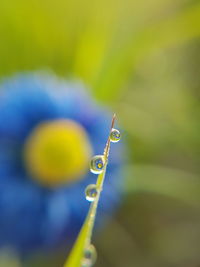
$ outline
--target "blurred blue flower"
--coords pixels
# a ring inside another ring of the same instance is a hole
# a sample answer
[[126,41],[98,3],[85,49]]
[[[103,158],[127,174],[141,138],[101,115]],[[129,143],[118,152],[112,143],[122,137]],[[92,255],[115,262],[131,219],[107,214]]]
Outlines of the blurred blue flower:
[[[78,233],[88,210],[89,204],[85,199],[84,190],[87,185],[96,181],[96,175],[89,173],[88,161],[91,154],[102,154],[108,134],[111,117],[107,111],[99,106],[88,94],[81,83],[67,82],[45,73],[24,73],[5,80],[0,87],[0,246],[12,247],[24,253],[37,249],[52,248],[64,242],[69,242]],[[103,213],[110,213],[119,201],[120,184],[121,144],[112,146],[110,159],[104,189],[100,200],[99,215]],[[56,167],[59,174],[56,174]]]

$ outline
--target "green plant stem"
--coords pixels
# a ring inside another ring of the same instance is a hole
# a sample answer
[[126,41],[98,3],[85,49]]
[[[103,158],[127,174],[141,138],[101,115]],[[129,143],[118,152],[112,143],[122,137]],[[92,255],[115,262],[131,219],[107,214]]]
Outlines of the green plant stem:
[[[82,259],[83,259],[84,251],[91,242],[92,235],[96,216],[97,210],[98,205],[101,192],[103,190],[103,186],[105,178],[106,170],[108,162],[109,153],[110,149],[110,133],[104,150],[105,164],[104,168],[102,173],[99,174],[96,182],[97,190],[97,195],[95,199],[91,204],[86,218],[75,243],[69,256],[64,265],[64,267],[80,267]],[[111,125],[111,129],[110,131],[113,129],[115,120],[115,114],[114,114]]]

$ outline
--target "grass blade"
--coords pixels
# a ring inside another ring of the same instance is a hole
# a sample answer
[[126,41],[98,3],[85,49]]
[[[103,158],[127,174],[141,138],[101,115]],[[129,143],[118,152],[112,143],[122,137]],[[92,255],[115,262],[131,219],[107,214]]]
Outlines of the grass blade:
[[86,249],[91,243],[92,234],[95,221],[98,204],[101,192],[103,189],[103,185],[105,177],[109,154],[110,146],[110,134],[114,126],[115,118],[115,113],[112,119],[111,128],[107,142],[104,150],[105,164],[104,168],[102,173],[99,174],[96,182],[97,194],[94,201],[91,203],[87,216],[83,225],[77,238],[70,254],[64,265],[64,267],[79,267],[82,265],[82,261],[84,256],[84,252]]

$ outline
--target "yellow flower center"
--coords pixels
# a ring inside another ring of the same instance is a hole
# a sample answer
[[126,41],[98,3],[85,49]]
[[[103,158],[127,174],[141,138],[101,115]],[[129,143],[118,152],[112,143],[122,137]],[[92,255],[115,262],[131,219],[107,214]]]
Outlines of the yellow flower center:
[[88,169],[88,166],[92,151],[89,139],[83,127],[79,124],[71,120],[66,120],[59,120],[42,123],[36,128],[26,140],[24,148],[24,158],[27,171],[39,182],[48,186],[56,186],[75,181],[81,179]]

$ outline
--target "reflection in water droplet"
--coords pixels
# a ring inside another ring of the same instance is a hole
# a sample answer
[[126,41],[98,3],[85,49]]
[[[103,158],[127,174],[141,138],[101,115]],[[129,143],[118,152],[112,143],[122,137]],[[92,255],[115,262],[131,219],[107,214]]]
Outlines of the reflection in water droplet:
[[96,197],[98,192],[97,189],[96,185],[95,184],[91,184],[87,186],[85,190],[85,195],[87,200],[91,202],[92,202],[94,201]]
[[97,155],[93,157],[90,164],[90,171],[95,174],[99,174],[103,171],[105,164],[105,157],[102,155]]
[[82,261],[81,267],[89,267],[93,266],[94,262],[95,263],[97,256],[96,250],[94,246],[91,244],[89,245],[87,245],[89,246],[85,249],[84,254]]
[[119,130],[113,128],[111,131],[110,136],[110,141],[114,143],[118,142],[118,140],[119,142],[121,138],[121,134]]

